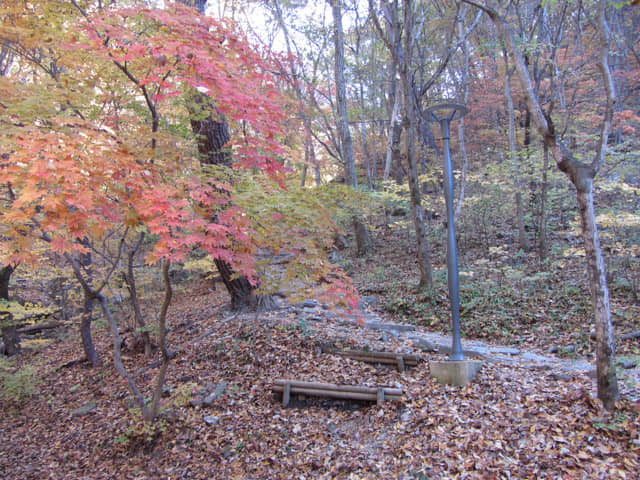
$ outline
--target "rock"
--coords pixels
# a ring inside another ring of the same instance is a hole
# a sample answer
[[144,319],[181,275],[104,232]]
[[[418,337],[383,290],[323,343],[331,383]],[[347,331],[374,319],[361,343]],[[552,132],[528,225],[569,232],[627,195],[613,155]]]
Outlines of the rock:
[[95,410],[97,408],[97,404],[94,402],[90,402],[83,405],[72,412],[73,417],[74,416],[83,416],[88,414]]
[[227,383],[223,381],[216,386],[213,395],[215,399],[222,397],[226,391],[227,387]]
[[517,348],[507,347],[492,347],[490,352],[494,353],[513,356],[521,354],[521,350]]
[[437,352],[438,348],[435,344],[424,338],[415,338],[413,341],[414,345],[418,348],[425,352]]
[[215,398],[214,394],[209,394],[211,395],[207,395],[203,400],[202,398],[202,404],[208,407],[210,407],[213,403],[216,397]]
[[216,425],[219,421],[219,417],[217,416],[208,416],[204,417],[204,420],[207,425]]
[[553,374],[553,376],[556,380],[563,381],[570,381],[574,378],[571,375],[563,373],[557,372]]
[[535,353],[529,352],[524,352],[522,355],[522,360],[525,361],[541,363],[547,363],[553,360],[548,357],[542,356]]
[[195,408],[203,404],[203,399],[198,397],[193,399],[189,402],[190,406]]
[[396,324],[376,323],[368,323],[368,327],[375,330],[380,330],[387,331],[393,334],[393,332],[407,332],[415,330],[415,326],[411,325]]
[[301,306],[304,308],[310,308],[315,309],[317,306],[318,308],[318,301],[316,300],[305,300],[302,304]]
[[635,360],[625,360],[625,361],[618,363],[625,369],[632,369],[636,367],[637,363]]
[[364,296],[359,303],[359,308],[364,309],[366,306],[375,307],[378,305],[378,298],[375,296]]

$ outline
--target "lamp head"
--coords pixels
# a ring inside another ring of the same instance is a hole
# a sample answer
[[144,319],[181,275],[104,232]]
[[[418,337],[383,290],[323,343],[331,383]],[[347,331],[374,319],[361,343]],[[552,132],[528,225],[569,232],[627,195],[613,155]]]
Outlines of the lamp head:
[[468,111],[466,105],[450,102],[433,105],[425,109],[424,113],[429,121],[439,122],[446,119],[450,121],[462,118]]

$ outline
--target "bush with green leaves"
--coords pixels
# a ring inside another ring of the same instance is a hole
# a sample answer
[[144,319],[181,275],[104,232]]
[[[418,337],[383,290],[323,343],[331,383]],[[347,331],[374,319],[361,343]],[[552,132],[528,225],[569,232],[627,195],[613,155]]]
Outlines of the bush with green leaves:
[[0,356],[0,402],[21,406],[32,395],[38,392],[38,387],[40,380],[37,374],[38,370],[36,366],[32,365],[18,365],[14,360],[4,358]]

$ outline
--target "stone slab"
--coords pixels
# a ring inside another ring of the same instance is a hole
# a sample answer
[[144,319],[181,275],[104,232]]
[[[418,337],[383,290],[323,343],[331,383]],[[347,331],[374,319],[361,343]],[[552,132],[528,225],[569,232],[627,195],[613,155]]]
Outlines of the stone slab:
[[459,361],[434,361],[430,362],[430,373],[439,383],[444,384],[458,386],[465,386],[473,380],[479,371],[483,363],[475,360],[463,360]]

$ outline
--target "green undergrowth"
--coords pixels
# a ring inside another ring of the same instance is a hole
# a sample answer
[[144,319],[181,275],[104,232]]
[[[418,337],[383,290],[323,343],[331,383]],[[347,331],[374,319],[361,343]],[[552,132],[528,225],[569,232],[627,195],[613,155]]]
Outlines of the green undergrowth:
[[[526,206],[525,222],[530,250],[524,251],[519,248],[511,186],[503,177],[489,185],[470,174],[464,208],[456,225],[460,271],[461,324],[464,336],[515,345],[527,344],[544,348],[555,347],[561,356],[593,355],[594,342],[590,336],[594,327],[590,292],[581,237],[581,229],[575,199],[564,178],[554,173],[548,197],[547,230],[547,247],[542,257],[538,248],[539,234],[536,226],[540,216],[531,203]],[[374,249],[366,258],[346,257],[344,268],[352,275],[362,294],[379,296],[378,310],[392,319],[446,333],[450,332],[450,313],[446,265],[446,230],[443,206],[433,194],[424,199],[432,218],[427,219],[428,239],[433,265],[433,288],[427,291],[417,290],[418,275],[414,230],[409,212],[396,217],[380,216],[370,222],[374,231]],[[640,330],[640,187],[601,180],[596,190],[598,221],[610,288],[612,320],[618,336]],[[631,342],[619,340],[617,349],[621,355],[633,354]],[[386,197],[407,195],[402,189],[387,189]],[[403,205],[400,199],[386,198],[388,205]],[[539,191],[528,192],[530,201],[536,200]]]

